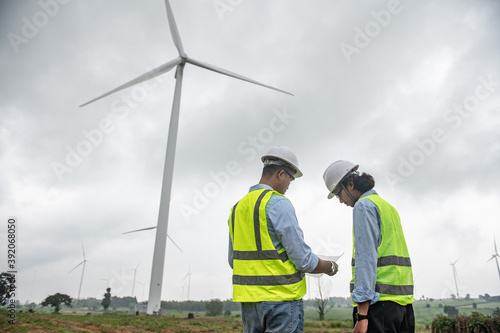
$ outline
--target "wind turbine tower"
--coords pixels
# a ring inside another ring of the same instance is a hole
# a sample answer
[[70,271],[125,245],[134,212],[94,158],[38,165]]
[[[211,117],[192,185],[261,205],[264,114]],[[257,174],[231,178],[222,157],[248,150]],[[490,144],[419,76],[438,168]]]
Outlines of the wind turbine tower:
[[455,266],[455,265],[458,260],[458,259],[450,265],[452,265],[452,267],[454,278],[455,286],[456,288],[457,298],[459,298],[459,292],[457,278],[457,272]]
[[132,293],[131,297],[134,297],[135,286],[136,282],[136,277],[137,269],[139,265],[139,263],[134,270],[134,275],[132,287]]
[[177,134],[178,127],[183,71],[186,64],[190,64],[196,66],[238,79],[294,96],[291,93],[266,85],[251,79],[218,67],[199,61],[187,56],[183,48],[180,36],[169,1],[165,0],[166,12],[171,35],[175,46],[178,52],[178,57],[98,97],[82,105],[84,106],[121,90],[151,79],[176,68],[175,76],[176,81],[168,135],[166,157],[164,167],[163,178],[157,227],[149,292],[149,297],[147,309],[148,314],[158,313],[160,309],[163,279],[168,222],[171,192]]

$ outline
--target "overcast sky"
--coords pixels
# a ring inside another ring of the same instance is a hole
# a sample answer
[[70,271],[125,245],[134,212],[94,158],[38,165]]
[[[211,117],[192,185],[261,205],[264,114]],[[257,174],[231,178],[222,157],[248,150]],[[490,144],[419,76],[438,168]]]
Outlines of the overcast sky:
[[[168,232],[182,252],[168,240],[162,300],[185,300],[188,296],[187,274],[191,272],[190,299],[231,298],[231,271],[227,263],[227,219],[231,207],[259,180],[262,166],[260,158],[272,145],[290,146],[296,153],[304,176],[292,183],[286,195],[293,203],[306,240],[316,254],[346,254],[339,260],[340,272],[335,277],[322,279],[332,286],[331,296],[349,296],[352,209],[327,198],[327,191],[321,176],[331,162],[347,158],[375,177],[377,192],[399,210],[413,264],[416,297],[446,298],[456,292],[451,263],[456,261],[460,296],[500,295],[500,280],[494,260],[487,262],[494,252],[494,235],[500,243],[500,83],[500,4],[496,1],[358,1],[170,0],[187,55],[293,93],[294,97],[188,65],[185,70]],[[163,0],[134,1],[82,1],[43,0],[2,2],[0,10],[0,169],[0,271],[7,270],[7,218],[17,217],[18,300],[39,302],[56,291],[77,297],[82,266],[68,273],[83,260],[82,243],[87,263],[80,297],[101,297],[108,284],[115,296],[131,296],[136,271],[135,295],[140,301],[148,298],[155,230],[123,235],[126,231],[155,226],[157,222],[166,144],[175,80],[173,71],[84,107],[80,105],[176,57]],[[315,280],[310,281],[310,297],[316,295]]]

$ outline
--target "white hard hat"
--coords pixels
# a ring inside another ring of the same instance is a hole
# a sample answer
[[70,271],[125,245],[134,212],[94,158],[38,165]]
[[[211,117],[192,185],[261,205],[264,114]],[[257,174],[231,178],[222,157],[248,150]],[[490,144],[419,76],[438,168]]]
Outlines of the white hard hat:
[[[286,147],[276,146],[278,147],[273,147],[269,149],[267,153],[261,158],[262,162],[266,165],[274,164],[281,165],[288,165],[295,170],[294,178],[298,178],[302,176],[302,172],[298,169],[298,160],[296,156],[290,148]],[[273,163],[272,164],[273,160],[281,160],[277,163]],[[280,163],[281,161],[286,163]]]
[[323,178],[326,186],[329,191],[328,199],[331,199],[334,195],[333,191],[339,184],[343,178],[352,172],[358,169],[359,165],[355,165],[348,161],[342,160],[338,160],[329,166],[324,173]]

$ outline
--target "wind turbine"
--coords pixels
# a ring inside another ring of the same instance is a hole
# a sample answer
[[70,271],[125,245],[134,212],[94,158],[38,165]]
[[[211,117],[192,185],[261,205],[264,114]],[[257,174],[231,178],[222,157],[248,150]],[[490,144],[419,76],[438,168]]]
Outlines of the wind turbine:
[[137,269],[139,265],[139,263],[134,270],[134,276],[132,290],[132,297],[134,297],[135,286],[136,282],[136,277]]
[[494,244],[495,252],[492,256],[487,262],[492,261],[490,260],[495,259],[499,276],[500,278],[500,267],[498,262],[498,258],[500,257],[498,253],[496,244],[496,240],[494,237]]
[[160,310],[162,288],[166,245],[170,200],[177,134],[183,73],[184,67],[187,63],[225,75],[294,96],[292,94],[218,67],[199,61],[187,56],[183,48],[180,36],[169,1],[165,0],[165,3],[170,31],[174,44],[177,49],[179,56],[173,60],[169,61],[106,93],[81,105],[84,106],[121,90],[153,78],[169,71],[175,67],[176,71],[175,75],[176,81],[169,128],[167,144],[166,157],[164,167],[163,179],[156,235],[148,302],[147,313],[152,314]]
[[83,264],[82,273],[79,288],[77,300],[77,303],[80,299],[80,296],[83,279],[84,275],[85,267],[87,261],[85,255],[83,243],[82,243],[83,261],[81,262],[76,266],[68,273],[70,273]]
[[452,265],[452,267],[454,278],[455,285],[457,294],[457,298],[459,298],[459,292],[457,280],[457,272],[455,266],[456,262],[460,259],[458,259],[450,265]]
[[142,287],[142,297],[143,303],[145,298],[144,295],[145,283],[144,283],[137,281],[137,284],[140,284]]
[[183,279],[182,281],[184,281],[187,277],[188,281],[188,285],[187,298],[188,302],[190,299],[190,288],[191,276],[192,272],[191,274],[190,264],[189,266],[189,269],[187,274],[186,275]]

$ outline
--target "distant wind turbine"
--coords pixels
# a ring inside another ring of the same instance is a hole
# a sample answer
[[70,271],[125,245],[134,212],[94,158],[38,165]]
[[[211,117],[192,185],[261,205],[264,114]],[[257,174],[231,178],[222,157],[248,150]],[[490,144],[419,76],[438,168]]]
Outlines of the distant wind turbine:
[[145,298],[144,297],[144,290],[145,284],[138,281],[136,283],[141,285],[142,287],[142,300],[143,302]]
[[134,268],[136,269],[132,269],[130,270],[134,270],[134,275],[132,289],[132,294],[131,296],[133,299],[134,295],[136,281],[136,277],[137,269],[140,263]]
[[456,261],[451,264],[453,272],[455,284],[457,294],[457,298],[459,298],[459,292],[457,278],[457,272],[455,266],[456,262],[460,259],[457,259]]
[[191,276],[192,272],[191,274],[190,264],[189,267],[189,269],[187,275],[183,278],[182,282],[183,281],[187,278],[188,280],[188,284],[187,299],[189,302],[190,298],[190,288]]
[[225,75],[294,96],[291,93],[272,87],[224,69],[199,61],[187,56],[183,48],[180,36],[169,1],[165,0],[168,21],[173,42],[178,51],[179,56],[171,61],[165,63],[150,71],[104,94],[81,105],[84,106],[121,90],[151,79],[172,70],[175,66],[176,70],[175,76],[176,80],[167,144],[166,157],[164,166],[163,181],[160,202],[160,206],[157,227],[148,302],[147,313],[152,314],[160,310],[164,268],[168,221],[173,172],[178,125],[182,82],[184,67],[187,63]]
[[494,246],[495,252],[492,256],[487,262],[492,261],[490,260],[495,259],[498,272],[500,278],[500,267],[498,262],[498,258],[500,257],[497,250],[496,240],[494,236]]
[[68,273],[70,273],[80,266],[81,265],[83,265],[81,277],[78,294],[77,301],[81,300],[80,299],[80,296],[82,285],[85,269],[85,267],[87,260],[86,260],[84,248],[83,243],[82,243],[83,261],[81,262],[76,266]]

